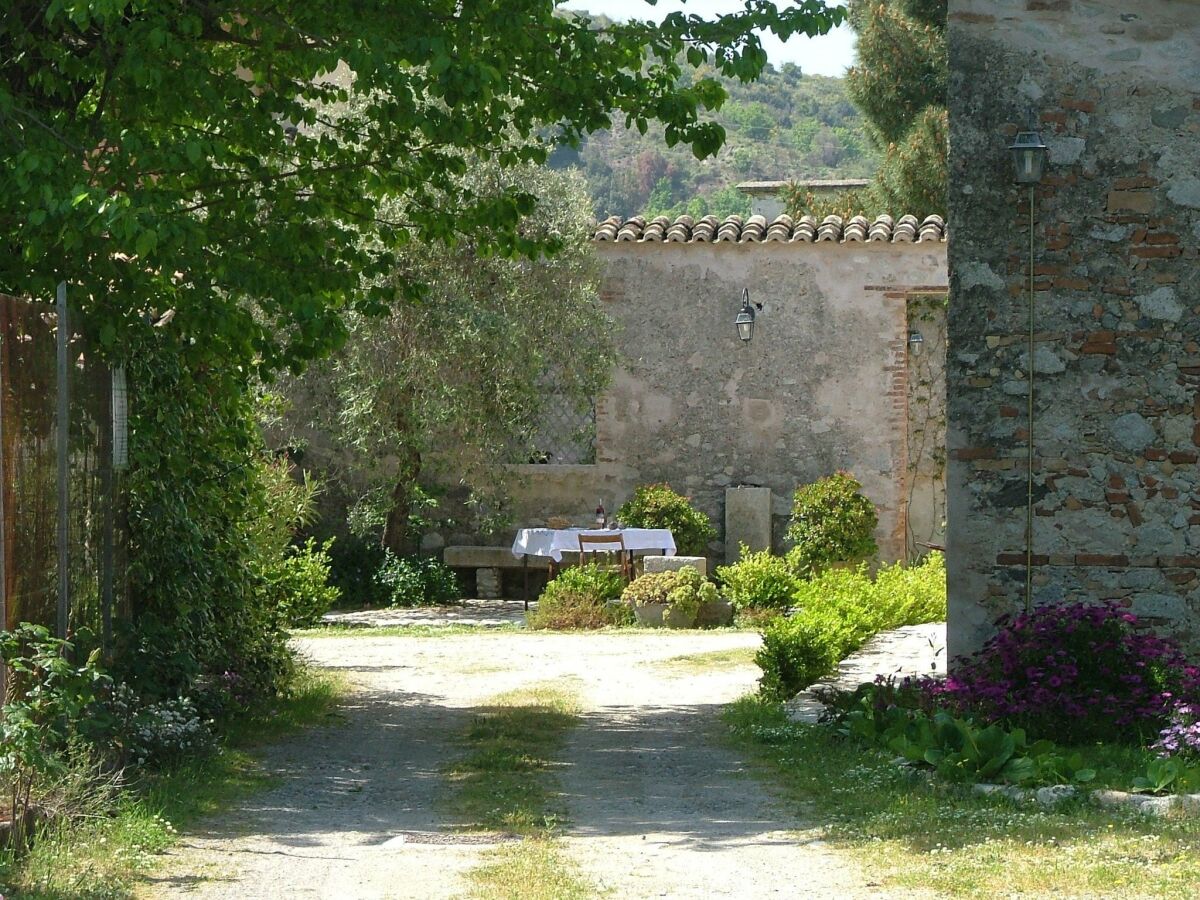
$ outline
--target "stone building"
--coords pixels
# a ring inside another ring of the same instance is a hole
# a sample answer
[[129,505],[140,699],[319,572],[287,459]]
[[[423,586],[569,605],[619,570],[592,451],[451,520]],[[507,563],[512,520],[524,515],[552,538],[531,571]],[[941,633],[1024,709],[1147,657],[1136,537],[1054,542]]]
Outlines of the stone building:
[[[944,520],[943,386],[946,242],[943,224],[939,218],[866,221],[752,218],[605,221],[596,229],[595,248],[603,263],[603,300],[618,325],[621,360],[608,393],[596,401],[594,463],[521,465],[514,506],[519,523],[533,526],[558,515],[585,525],[599,500],[612,512],[640,484],[664,480],[688,495],[721,527],[725,521],[726,491],[742,484],[770,488],[776,547],[781,541],[794,487],[843,469],[853,471],[879,509],[881,557],[896,560],[927,543],[941,543]],[[761,307],[750,342],[739,341],[734,325],[744,288]],[[910,336],[917,334],[923,353],[910,353]],[[710,549],[720,558],[724,548],[719,541]]]
[[[957,656],[975,649],[990,632],[994,618],[1024,603],[1028,378],[1034,377],[1033,602],[1116,598],[1196,645],[1200,639],[1200,309],[1200,4],[1193,0],[1089,0],[949,0],[951,227],[948,388],[950,653]],[[1032,260],[1027,193],[1014,185],[1007,146],[1018,131],[1039,130],[1049,147],[1048,169],[1033,198]],[[1027,351],[1031,261],[1035,318],[1033,359]]]

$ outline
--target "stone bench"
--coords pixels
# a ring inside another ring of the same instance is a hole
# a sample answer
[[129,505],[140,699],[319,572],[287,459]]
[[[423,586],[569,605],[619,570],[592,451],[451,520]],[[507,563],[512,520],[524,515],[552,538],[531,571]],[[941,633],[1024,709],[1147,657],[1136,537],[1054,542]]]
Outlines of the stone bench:
[[479,599],[498,599],[502,596],[501,569],[548,570],[550,562],[548,558],[535,556],[515,557],[507,546],[448,546],[443,553],[443,561],[448,567],[474,569],[476,578],[476,593]]

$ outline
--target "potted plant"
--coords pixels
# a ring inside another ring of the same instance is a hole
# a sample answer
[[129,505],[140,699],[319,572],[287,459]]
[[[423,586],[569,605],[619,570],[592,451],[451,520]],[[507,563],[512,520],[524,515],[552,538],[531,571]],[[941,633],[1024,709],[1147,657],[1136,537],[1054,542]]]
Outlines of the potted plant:
[[645,574],[634,580],[623,592],[621,599],[632,607],[639,624],[650,626],[664,626],[678,628],[692,627],[701,606],[717,600],[716,587],[690,565],[678,570]]

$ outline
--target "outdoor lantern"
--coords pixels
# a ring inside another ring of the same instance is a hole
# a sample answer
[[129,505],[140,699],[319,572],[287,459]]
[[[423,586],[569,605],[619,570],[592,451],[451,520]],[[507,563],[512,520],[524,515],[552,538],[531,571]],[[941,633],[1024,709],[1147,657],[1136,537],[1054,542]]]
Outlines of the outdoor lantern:
[[919,356],[921,352],[924,339],[921,333],[915,330],[910,332],[908,339],[909,350],[912,356]]
[[1009,149],[1012,153],[1015,167],[1015,181],[1019,184],[1037,184],[1042,178],[1049,149],[1038,132],[1020,132]]
[[112,469],[119,471],[128,468],[128,396],[125,370],[122,366],[112,370],[111,377],[112,450]]
[[742,307],[735,320],[738,336],[742,342],[748,342],[752,339],[755,319],[755,310],[749,299],[748,288],[744,288],[742,294]]

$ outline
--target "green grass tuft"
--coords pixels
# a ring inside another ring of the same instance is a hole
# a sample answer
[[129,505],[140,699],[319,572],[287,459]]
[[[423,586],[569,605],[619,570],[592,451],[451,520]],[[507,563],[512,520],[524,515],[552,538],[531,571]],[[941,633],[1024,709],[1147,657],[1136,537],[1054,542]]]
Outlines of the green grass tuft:
[[503,846],[489,852],[485,864],[468,874],[473,888],[469,896],[481,900],[586,900],[597,896],[597,892],[582,876],[574,862],[567,858],[554,840],[530,838],[519,843]]
[[[730,705],[726,717],[736,743],[762,766],[768,778],[815,820],[827,822],[826,837],[831,843],[856,855],[870,879],[894,887],[931,890],[955,897],[1050,896],[1194,898],[1200,878],[1200,819],[1153,819],[1096,808],[1080,800],[1054,809],[972,794],[967,787],[928,780],[892,763],[887,756],[835,735],[827,727],[789,723],[780,706],[752,696]],[[1122,765],[1122,755],[1109,755],[1112,765]]]
[[684,673],[696,673],[755,665],[756,647],[744,647],[680,655],[663,660],[654,665],[658,668]]
[[569,730],[577,724],[579,709],[577,697],[559,683],[529,687],[497,696],[474,717],[460,739],[467,753],[444,768],[453,788],[450,811],[471,829],[544,836],[552,833],[564,820],[564,811],[557,802],[552,766]]

